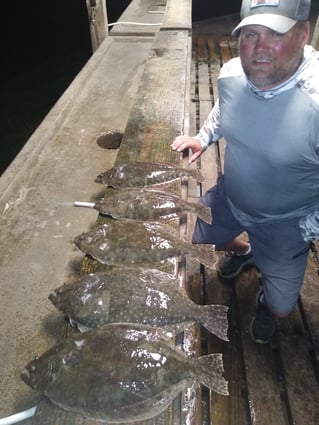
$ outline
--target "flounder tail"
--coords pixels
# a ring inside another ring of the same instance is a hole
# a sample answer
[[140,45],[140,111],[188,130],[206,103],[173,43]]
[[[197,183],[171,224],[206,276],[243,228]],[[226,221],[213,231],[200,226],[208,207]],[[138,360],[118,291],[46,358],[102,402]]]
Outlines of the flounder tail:
[[194,209],[199,218],[209,224],[213,223],[212,222],[211,208],[201,204],[195,204]]
[[229,395],[228,388],[228,382],[223,376],[224,369],[223,365],[222,354],[220,353],[216,353],[212,354],[206,355],[196,358],[189,359],[193,363],[195,368],[195,372],[203,385],[215,392],[222,395]]
[[225,341],[229,341],[227,336],[228,326],[228,320],[227,315],[228,307],[223,305],[202,305],[198,307],[200,311],[200,319],[203,326],[210,332]]
[[197,182],[203,182],[205,180],[200,170],[198,169],[189,169],[189,175],[194,178]]
[[205,244],[196,244],[192,245],[192,256],[200,262],[205,266],[211,269],[216,270],[216,265],[218,261],[215,252],[213,245]]

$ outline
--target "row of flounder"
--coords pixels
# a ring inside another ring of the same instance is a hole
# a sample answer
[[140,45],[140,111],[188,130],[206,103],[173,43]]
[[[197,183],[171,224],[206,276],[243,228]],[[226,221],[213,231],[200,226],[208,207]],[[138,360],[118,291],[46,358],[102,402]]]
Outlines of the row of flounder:
[[[205,216],[205,210],[184,204],[178,204],[179,200],[166,198],[166,203],[172,203],[170,212],[159,207],[160,214],[133,216],[124,211],[134,210],[134,206],[126,207],[125,202],[134,191],[126,189],[126,194],[114,193],[114,199],[120,199],[115,209],[105,207],[98,201],[96,209],[117,218],[130,218],[131,220],[115,220],[76,237],[74,242],[84,252],[102,263],[118,267],[109,271],[92,273],[61,286],[49,295],[51,302],[69,317],[71,323],[77,326],[81,332],[64,340],[28,364],[22,378],[31,387],[47,396],[54,403],[63,408],[93,419],[110,423],[132,422],[150,419],[163,412],[182,389],[195,379],[219,394],[228,394],[226,381],[223,376],[222,354],[212,354],[191,359],[172,343],[172,337],[187,329],[189,323],[199,323],[223,340],[227,340],[227,307],[219,305],[204,306],[193,303],[179,286],[175,277],[156,269],[156,264],[169,258],[190,255],[208,267],[215,267],[214,252],[207,246],[193,245],[180,239],[170,226],[149,220],[178,216],[189,210]],[[146,163],[131,163],[120,165],[99,176],[96,180],[108,186],[119,188],[137,186],[141,187],[173,180],[181,176],[193,174],[184,169],[179,169],[166,164]],[[160,192],[139,190],[147,199],[145,210],[157,208],[149,206],[154,193],[160,198]],[[197,171],[192,177],[201,178]]]

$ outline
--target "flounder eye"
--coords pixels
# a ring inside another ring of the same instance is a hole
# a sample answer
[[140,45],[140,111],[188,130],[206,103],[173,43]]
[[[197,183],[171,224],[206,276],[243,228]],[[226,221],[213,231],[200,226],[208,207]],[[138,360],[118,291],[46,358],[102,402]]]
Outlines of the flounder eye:
[[67,353],[63,356],[63,363],[65,364],[69,363],[72,360],[73,352],[71,351]]

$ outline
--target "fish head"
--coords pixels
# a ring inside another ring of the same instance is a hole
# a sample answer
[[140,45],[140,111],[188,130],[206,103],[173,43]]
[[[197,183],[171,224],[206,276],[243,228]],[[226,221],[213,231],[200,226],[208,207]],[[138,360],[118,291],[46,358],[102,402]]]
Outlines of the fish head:
[[97,176],[96,177],[94,181],[97,183],[98,183],[102,184],[106,182],[109,178],[107,174],[108,173],[102,173]]
[[66,313],[70,311],[76,312],[78,316],[83,311],[86,316],[87,311],[92,311],[96,304],[101,304],[101,293],[103,297],[104,285],[103,274],[98,273],[91,273],[69,282],[66,282],[61,286],[55,289],[48,297],[56,308]]
[[103,224],[96,229],[91,231],[85,232],[75,237],[74,242],[77,247],[81,250],[85,252],[88,247],[90,246],[97,245],[106,237],[108,232],[109,226],[108,224]]
[[21,378],[28,386],[37,391],[44,392],[48,387],[52,386],[63,369],[67,369],[80,362],[79,352],[74,344],[74,348],[69,344],[59,344],[45,352],[41,356],[37,356],[25,366],[25,371],[20,374]]

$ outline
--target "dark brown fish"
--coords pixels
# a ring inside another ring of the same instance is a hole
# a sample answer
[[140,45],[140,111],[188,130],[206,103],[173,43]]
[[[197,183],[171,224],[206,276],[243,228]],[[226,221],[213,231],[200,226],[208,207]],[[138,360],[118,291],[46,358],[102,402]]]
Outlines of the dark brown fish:
[[102,264],[122,266],[136,265],[147,266],[167,260],[176,257],[181,257],[189,255],[209,268],[216,269],[216,258],[214,250],[211,245],[194,245],[181,239],[173,227],[163,224],[155,222],[141,222],[133,220],[112,220],[110,223],[101,225],[90,231],[79,235],[74,240],[75,245],[83,252],[91,256]]
[[195,358],[190,358],[174,345],[163,330],[135,324],[109,324],[93,330],[67,338],[27,365],[26,372],[21,374],[22,379],[32,388],[47,396],[52,402],[64,409],[75,412],[89,418],[110,423],[117,423],[147,420],[163,412],[180,392],[194,381],[200,382],[211,390],[223,395],[228,395],[227,382],[222,375],[223,371],[222,355],[218,353]]
[[81,331],[101,326],[107,323],[126,322],[137,323],[160,327],[178,323],[191,321],[203,325],[212,333],[224,340],[228,340],[227,335],[227,307],[223,305],[199,305],[190,300],[185,291],[179,286],[179,282],[170,274],[154,269],[139,268],[122,268],[85,275],[80,278],[64,284],[49,295],[49,299],[58,309],[67,314],[72,324],[76,324]]
[[116,219],[120,219],[125,218],[146,221],[150,220],[155,221],[159,219],[167,219],[176,218],[186,214],[188,211],[196,214],[204,221],[211,223],[211,209],[203,205],[189,202],[176,195],[153,189],[139,188],[132,188],[130,189],[114,190],[110,189],[107,193],[106,197],[93,203],[74,202],[74,206],[79,206],[95,208],[99,212],[104,215],[108,215]]
[[192,169],[177,167],[171,164],[156,162],[131,162],[120,164],[100,174],[96,177],[95,182],[104,184],[104,185],[115,188],[134,187],[140,187],[165,183],[173,181],[183,176],[187,176],[192,177],[199,182],[204,180],[202,175],[198,169]]

